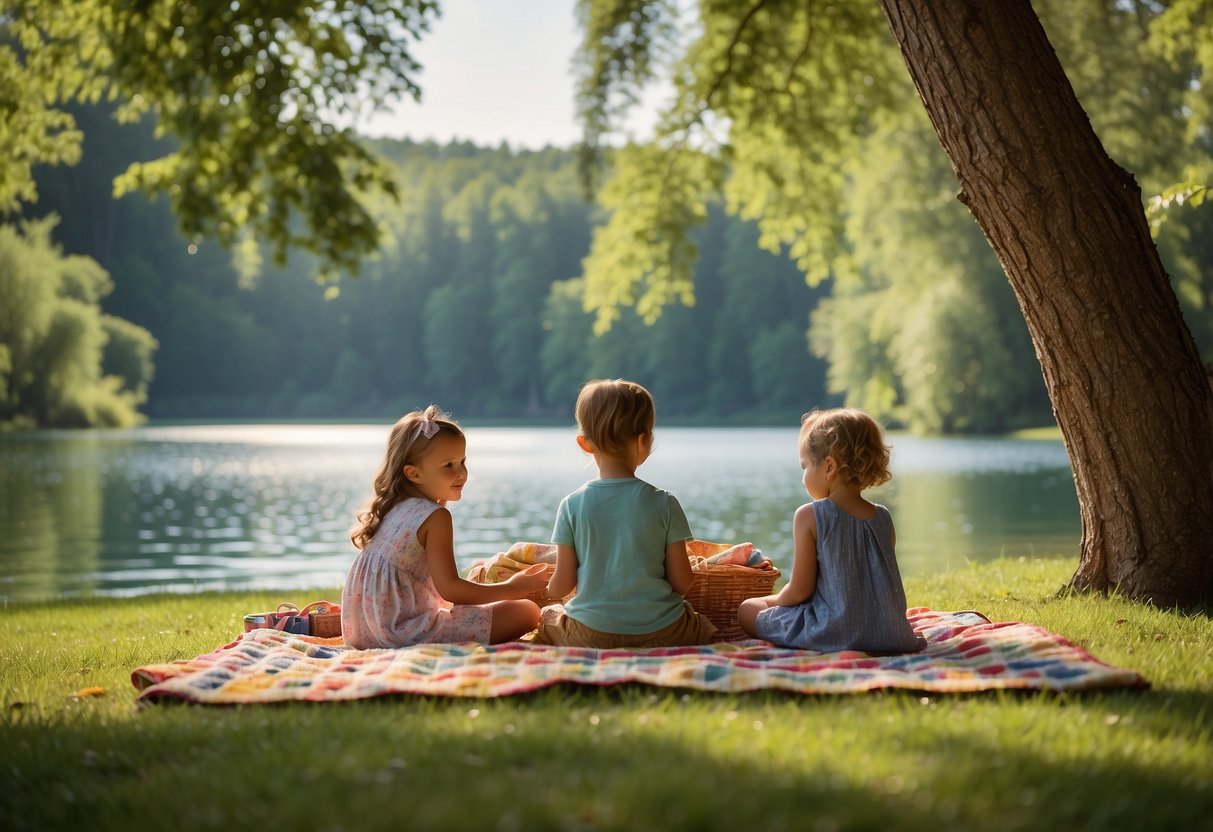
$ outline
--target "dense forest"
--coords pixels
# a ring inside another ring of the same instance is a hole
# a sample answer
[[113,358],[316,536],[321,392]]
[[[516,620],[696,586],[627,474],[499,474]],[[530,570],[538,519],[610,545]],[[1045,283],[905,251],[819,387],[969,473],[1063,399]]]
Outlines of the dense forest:
[[[311,265],[298,255],[279,268],[266,259],[180,239],[167,209],[136,196],[109,200],[109,180],[150,140],[149,131],[115,126],[100,112],[79,112],[86,136],[83,162],[74,168],[42,172],[40,208],[62,215],[54,236],[67,251],[86,252],[115,277],[113,291],[102,300],[106,313],[146,327],[159,343],[145,412],[153,418],[382,417],[434,401],[464,417],[567,417],[579,385],[590,376],[630,376],[649,384],[666,414],[696,419],[791,414],[823,400],[825,364],[809,354],[805,334],[809,313],[826,290],[809,288],[790,261],[757,248],[755,228],[716,211],[702,233],[697,306],[677,309],[648,326],[632,314],[599,338],[581,304],[579,274],[596,217],[583,195],[572,153],[562,150],[524,151],[386,141],[372,144],[394,167],[402,184],[400,204],[377,206],[389,243],[358,275],[329,286],[310,281]],[[97,211],[77,212],[72,205],[96,205]]]
[[[867,408],[891,425],[929,432],[995,432],[1048,423],[1052,416],[1025,324],[998,262],[955,193],[955,179],[920,106],[891,110],[857,145],[838,232],[853,268],[810,286],[783,248],[762,239],[756,226],[725,211],[724,196],[710,206],[695,236],[694,306],[674,305],[649,322],[628,308],[607,332],[597,333],[584,301],[585,262],[608,210],[585,198],[573,150],[530,151],[383,140],[366,144],[389,163],[398,183],[399,201],[379,197],[370,206],[387,235],[379,253],[336,283],[315,283],[315,264],[297,252],[278,265],[250,239],[231,252],[211,241],[183,239],[168,204],[137,195],[112,198],[112,181],[134,161],[156,157],[166,149],[148,123],[119,125],[105,106],[76,106],[72,111],[84,135],[82,160],[73,167],[41,167],[35,172],[39,199],[0,231],[0,282],[6,310],[0,314],[0,422],[52,425],[124,424],[141,412],[153,418],[389,418],[433,400],[461,417],[567,419],[579,385],[590,377],[627,376],[650,386],[663,417],[699,422],[790,423],[809,406],[847,402]],[[1095,4],[1042,3],[1041,15],[1093,125],[1113,156],[1136,176],[1149,196],[1213,157],[1213,137],[1191,129],[1179,102],[1188,72],[1149,47],[1146,30],[1126,16],[1097,12]],[[1158,243],[1205,361],[1213,357],[1213,203],[1159,214]]]

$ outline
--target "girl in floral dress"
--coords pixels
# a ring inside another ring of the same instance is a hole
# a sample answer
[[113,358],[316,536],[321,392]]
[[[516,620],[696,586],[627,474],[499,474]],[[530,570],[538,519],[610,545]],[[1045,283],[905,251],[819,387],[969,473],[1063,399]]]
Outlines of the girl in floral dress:
[[342,595],[342,630],[346,644],[357,649],[401,647],[426,642],[469,642],[492,643],[513,640],[537,627],[540,608],[525,595],[547,585],[552,567],[540,563],[500,584],[476,584],[460,577],[453,552],[453,522],[445,503],[459,500],[468,477],[465,436],[459,426],[433,404],[424,411],[410,411],[392,427],[383,464],[375,479],[372,499],[358,514],[350,539],[360,551],[349,571]]

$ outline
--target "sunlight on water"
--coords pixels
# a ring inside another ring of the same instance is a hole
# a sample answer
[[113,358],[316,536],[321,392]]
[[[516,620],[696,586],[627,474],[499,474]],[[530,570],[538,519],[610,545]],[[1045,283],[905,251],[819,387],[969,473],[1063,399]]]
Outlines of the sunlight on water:
[[[242,587],[283,589],[340,585],[354,553],[347,536],[355,509],[369,496],[370,483],[381,461],[388,425],[210,425],[150,427],[125,431],[47,432],[0,437],[0,598],[18,599],[89,593],[116,595]],[[1076,556],[1079,533],[1076,501],[1067,458],[1060,443],[993,439],[928,439],[894,436],[894,481],[869,495],[891,507],[898,531],[898,557],[905,574],[923,574],[1001,555]],[[795,447],[796,429],[659,429],[654,454],[638,474],[679,497],[698,538],[755,542],[787,573],[791,561],[791,514],[804,499]],[[462,501],[451,506],[456,528],[456,551],[462,569],[518,540],[548,540],[559,498],[595,475],[592,460],[576,447],[572,428],[472,428],[467,432],[470,481]]]
[[378,444],[384,441],[387,431],[384,427],[369,425],[334,426],[323,425],[266,424],[262,425],[229,425],[145,427],[126,432],[115,432],[115,435],[128,435],[145,441],[180,442],[195,444],[241,444],[257,446],[315,446],[336,447]]

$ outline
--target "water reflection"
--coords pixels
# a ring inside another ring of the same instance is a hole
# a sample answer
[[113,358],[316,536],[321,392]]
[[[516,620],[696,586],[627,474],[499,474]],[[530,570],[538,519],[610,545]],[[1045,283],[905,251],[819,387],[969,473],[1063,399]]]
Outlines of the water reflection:
[[[113,595],[235,587],[290,588],[339,585],[354,554],[346,533],[381,458],[388,426],[291,426],[151,427],[127,431],[76,433],[45,432],[0,438],[0,597],[22,599],[94,592]],[[1004,440],[933,440],[894,436],[894,481],[871,494],[891,507],[898,529],[898,554],[906,574],[920,574],[1000,555],[1074,555],[1079,538],[1077,507],[1067,459],[1060,443]],[[659,429],[654,455],[640,471],[643,477],[679,495],[697,536],[720,540],[753,540],[786,571],[791,561],[791,512],[805,499],[795,455],[795,429]],[[575,448],[572,429],[474,428],[468,431],[471,480],[463,501],[454,506],[457,556],[464,567],[518,539],[547,540],[556,504],[563,495],[594,474],[591,460]]]
[[92,437],[79,435],[60,441],[11,441],[0,445],[0,469],[3,473],[3,485],[0,489],[0,534],[3,538],[3,553],[0,557],[1,587],[19,586],[20,592],[0,592],[22,596],[52,597],[60,592],[59,576],[83,576],[97,571],[103,541],[104,491],[101,485],[105,465],[97,452],[97,443]]

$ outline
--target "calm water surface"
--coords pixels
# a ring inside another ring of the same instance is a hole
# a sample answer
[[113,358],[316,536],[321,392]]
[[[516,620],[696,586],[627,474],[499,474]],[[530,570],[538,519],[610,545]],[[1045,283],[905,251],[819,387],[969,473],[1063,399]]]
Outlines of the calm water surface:
[[[221,588],[290,588],[339,586],[355,553],[346,535],[356,508],[365,500],[382,455],[388,426],[261,425],[148,427],[126,431],[42,432],[0,437],[0,602],[82,594],[127,595],[158,591],[188,592]],[[1076,557],[1080,530],[1071,470],[1061,442],[995,439],[927,439],[894,435],[893,482],[868,494],[891,508],[898,533],[898,555],[904,574],[925,574],[1005,555]],[[678,495],[698,538],[754,542],[787,574],[791,563],[791,512],[805,500],[796,453],[796,429],[658,429],[654,454],[638,474]],[[461,502],[453,505],[458,559],[462,568],[519,540],[548,540],[558,499],[594,474],[592,460],[577,450],[570,428],[471,428],[467,434],[471,479]]]

